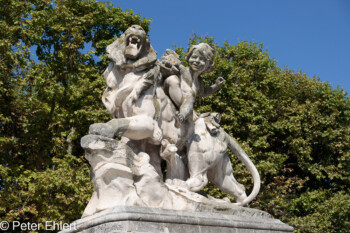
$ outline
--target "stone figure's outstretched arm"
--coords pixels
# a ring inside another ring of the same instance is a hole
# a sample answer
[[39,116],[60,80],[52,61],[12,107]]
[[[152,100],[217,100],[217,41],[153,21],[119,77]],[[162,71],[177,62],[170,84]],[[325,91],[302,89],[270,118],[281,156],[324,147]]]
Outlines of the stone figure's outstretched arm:
[[219,90],[220,90],[222,85],[225,81],[225,79],[221,77],[218,77],[215,84],[211,85],[213,86],[204,86],[203,82],[204,81],[201,81],[201,85],[203,85],[204,87],[200,93],[199,94],[200,97],[205,97],[215,93]]
[[237,156],[240,161],[244,163],[244,164],[252,175],[253,177],[253,181],[254,185],[252,191],[246,199],[240,202],[236,203],[237,205],[244,206],[251,202],[257,195],[260,189],[261,182],[259,173],[258,172],[255,166],[248,156],[235,140],[228,134],[222,129],[222,130],[226,135],[226,140],[228,140],[228,146],[231,151]]

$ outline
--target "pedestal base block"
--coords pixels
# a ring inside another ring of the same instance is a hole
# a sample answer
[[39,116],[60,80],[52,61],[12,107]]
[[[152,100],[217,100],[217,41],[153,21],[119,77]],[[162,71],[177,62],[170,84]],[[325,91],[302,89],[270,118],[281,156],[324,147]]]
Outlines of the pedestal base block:
[[184,211],[130,206],[118,206],[85,218],[76,221],[71,224],[71,229],[63,231],[61,233],[71,233],[75,232],[86,233],[100,233],[104,232],[113,233],[129,232],[138,233],[201,233],[266,233],[270,232],[277,233],[293,232],[293,227],[283,223],[279,220],[271,218],[268,213],[258,210],[247,208],[243,208],[247,211],[238,211],[231,214],[224,214],[213,212]]

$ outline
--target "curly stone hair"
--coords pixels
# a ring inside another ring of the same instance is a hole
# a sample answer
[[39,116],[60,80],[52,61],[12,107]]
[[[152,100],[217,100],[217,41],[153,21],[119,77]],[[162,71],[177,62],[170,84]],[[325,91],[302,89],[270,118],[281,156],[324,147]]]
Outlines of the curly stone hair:
[[206,61],[206,65],[204,71],[201,73],[207,73],[212,71],[214,66],[214,60],[215,50],[212,48],[206,43],[199,43],[201,44],[191,46],[188,53],[186,57],[186,61],[188,62],[194,51],[197,50],[205,57]]

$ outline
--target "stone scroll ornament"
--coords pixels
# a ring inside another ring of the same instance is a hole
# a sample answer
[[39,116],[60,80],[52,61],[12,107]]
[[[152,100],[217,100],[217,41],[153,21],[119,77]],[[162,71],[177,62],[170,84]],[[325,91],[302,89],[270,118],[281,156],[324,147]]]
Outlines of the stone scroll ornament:
[[[202,43],[191,47],[186,58],[189,67],[182,65],[177,54],[168,49],[159,61],[143,28],[138,25],[133,25],[106,49],[111,61],[104,74],[107,87],[102,97],[102,101],[114,119],[106,123],[95,123],[90,126],[89,133],[81,139],[81,144],[85,151],[85,155],[91,166],[91,174],[94,187],[94,192],[83,214],[83,218],[116,206],[138,206],[179,210],[215,209],[219,206],[231,207],[238,206],[245,206],[255,198],[260,188],[260,178],[257,169],[236,141],[220,127],[220,114],[216,113],[197,114],[192,108],[196,98],[210,95],[218,91],[225,80],[220,76],[212,86],[204,86],[202,75],[212,70],[214,66],[214,51],[208,44]],[[254,186],[252,192],[247,196],[243,185],[237,182],[233,175],[231,162],[226,152],[229,148],[245,165],[253,176]],[[198,193],[209,181],[235,198],[236,203],[232,203],[227,199],[218,199]],[[161,168],[162,159],[166,161],[166,174]]]

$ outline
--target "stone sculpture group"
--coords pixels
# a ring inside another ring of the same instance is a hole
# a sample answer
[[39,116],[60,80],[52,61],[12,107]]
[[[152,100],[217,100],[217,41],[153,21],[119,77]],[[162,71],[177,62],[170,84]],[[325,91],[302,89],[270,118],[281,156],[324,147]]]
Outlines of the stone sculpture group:
[[[189,67],[183,65],[174,51],[168,49],[159,61],[143,28],[138,25],[133,25],[106,49],[111,61],[104,74],[107,87],[102,98],[104,104],[113,117],[109,122],[91,124],[88,135],[82,138],[81,142],[91,166],[91,172],[94,185],[94,193],[82,217],[89,216],[114,206],[139,206],[180,210],[195,210],[201,207],[210,208],[210,206],[224,204],[245,206],[255,198],[260,188],[260,178],[257,169],[236,141],[220,127],[220,113],[209,113],[197,114],[193,109],[195,99],[213,94],[219,90],[225,80],[220,76],[212,86],[204,86],[202,76],[213,69],[215,52],[206,42],[191,47],[186,58]],[[243,185],[237,182],[233,175],[230,160],[226,153],[227,148],[231,150],[245,165],[253,176],[254,184],[252,192],[247,196]],[[235,198],[236,203],[231,204],[226,200],[219,200],[209,196],[197,194],[209,181]],[[166,161],[166,173],[164,178],[161,166],[162,159]]]

